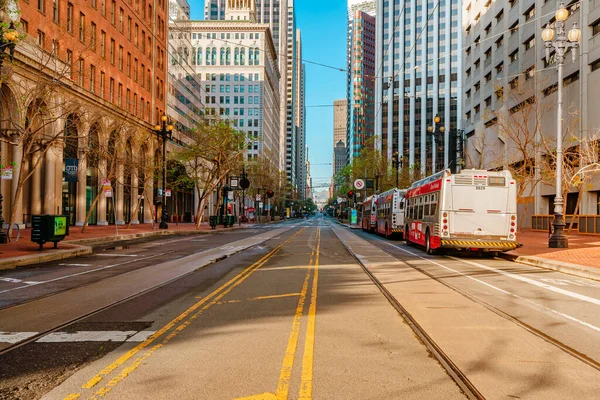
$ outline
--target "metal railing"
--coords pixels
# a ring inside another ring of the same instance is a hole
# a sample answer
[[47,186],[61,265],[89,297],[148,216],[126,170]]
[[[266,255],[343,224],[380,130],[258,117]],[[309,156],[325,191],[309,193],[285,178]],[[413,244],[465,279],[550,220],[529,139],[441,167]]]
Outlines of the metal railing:
[[[573,220],[573,230],[580,234],[596,235],[600,235],[600,215],[565,215],[566,228],[567,232]],[[533,215],[531,218],[531,223],[532,231],[545,232],[550,232],[552,228],[552,223],[554,219],[554,215]]]

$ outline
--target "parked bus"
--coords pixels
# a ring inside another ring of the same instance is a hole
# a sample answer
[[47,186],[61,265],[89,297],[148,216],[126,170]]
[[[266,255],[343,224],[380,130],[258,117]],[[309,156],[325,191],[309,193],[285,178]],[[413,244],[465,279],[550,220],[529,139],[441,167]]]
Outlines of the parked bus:
[[375,232],[376,228],[377,202],[377,196],[373,195],[366,198],[362,203],[363,210],[362,211],[362,230],[370,232]]
[[439,249],[453,249],[483,252],[500,252],[512,250],[519,246],[516,239],[517,215],[516,184],[509,171],[490,172],[483,170],[464,170],[458,174],[451,174],[448,169],[416,182],[410,187],[406,195],[407,202],[405,224],[405,237],[408,244],[416,244],[424,246],[427,253],[432,254]]
[[379,195],[378,198],[377,205],[376,232],[388,238],[392,236],[403,236],[404,230],[405,196],[407,190],[401,190],[394,188]]

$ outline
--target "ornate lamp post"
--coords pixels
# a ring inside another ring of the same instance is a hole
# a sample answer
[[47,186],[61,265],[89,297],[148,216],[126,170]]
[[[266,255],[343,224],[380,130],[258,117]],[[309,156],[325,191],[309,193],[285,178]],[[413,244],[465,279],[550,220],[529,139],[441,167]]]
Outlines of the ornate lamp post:
[[434,118],[434,126],[429,125],[427,129],[430,134],[432,134],[432,173],[436,173],[437,161],[437,147],[436,143],[438,139],[441,144],[446,128],[441,123],[441,119],[437,114]]
[[581,36],[581,32],[578,28],[575,22],[572,28],[567,34],[565,22],[570,14],[561,1],[555,14],[556,21],[554,29],[549,25],[542,31],[542,38],[545,44],[547,62],[550,62],[550,52],[553,48],[555,52],[555,58],[558,69],[557,133],[556,194],[554,202],[554,219],[553,223],[554,231],[549,240],[549,248],[568,248],[568,240],[564,232],[565,223],[564,214],[564,200],[562,195],[563,143],[562,132],[563,106],[563,67],[566,53],[571,49],[574,63],[576,60],[576,51],[579,46],[579,40]]
[[392,165],[396,172],[396,188],[398,188],[399,184],[399,170],[403,165],[403,156],[399,156],[399,155],[398,151],[394,151],[392,155]]
[[168,218],[166,197],[166,145],[167,139],[171,138],[174,127],[167,124],[167,116],[162,115],[161,120],[161,124],[155,126],[154,130],[158,138],[162,140],[162,195],[163,201],[161,217],[161,221],[159,225],[159,229],[168,229]]
[[[8,14],[11,20],[8,30],[1,26],[0,27],[0,75],[2,69],[3,61],[6,55],[6,50],[9,50],[9,59],[11,63],[14,59],[14,53],[18,37],[18,33],[15,28],[14,22],[18,17],[18,13],[15,13],[16,8],[16,3],[10,2],[8,6]],[[2,215],[3,209],[3,196],[0,192],[0,244],[6,244],[8,241],[8,237],[5,231],[2,229],[4,222]],[[0,76],[0,125],[2,120],[1,109],[2,111],[2,96],[1,98],[2,91],[1,86],[2,84]]]

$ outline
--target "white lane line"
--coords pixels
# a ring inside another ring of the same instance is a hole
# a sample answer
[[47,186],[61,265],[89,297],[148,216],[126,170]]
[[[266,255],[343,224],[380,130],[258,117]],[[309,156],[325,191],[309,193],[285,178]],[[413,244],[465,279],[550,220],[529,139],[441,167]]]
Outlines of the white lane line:
[[491,267],[471,261],[459,259],[448,255],[448,258],[461,262],[483,269],[507,276],[508,277],[551,291],[570,297],[597,305],[600,305],[600,300],[563,289],[525,277]]
[[[423,257],[419,255],[395,245],[386,242],[382,242],[403,251],[408,254],[412,255],[423,260],[450,271],[482,284],[488,287],[526,302],[544,310],[558,315],[562,317],[587,327],[600,333],[600,327],[588,323],[566,314],[560,312],[522,297],[516,294],[502,289],[463,273],[429,259]],[[464,260],[456,259],[460,262]]]
[[[146,257],[128,261],[122,263],[110,265],[77,273],[64,276],[45,281],[41,281],[34,284],[40,285],[62,280],[94,272],[112,268],[136,262],[142,261],[148,259],[153,258],[164,255],[171,252],[166,252]],[[32,285],[25,286],[21,286],[13,288],[0,291],[0,295],[1,294],[22,289],[28,288]]]
[[111,254],[101,253],[97,253],[96,256],[115,257],[138,257],[138,255],[132,254]]
[[19,279],[4,277],[0,277],[0,281],[12,283],[18,283],[23,282],[21,281],[23,280]]
[[81,267],[88,267],[92,265],[93,264],[76,264],[62,263],[58,265],[60,266],[64,266]]
[[4,332],[0,331],[0,343],[9,343],[11,344],[18,343],[25,340],[38,334],[38,332]]

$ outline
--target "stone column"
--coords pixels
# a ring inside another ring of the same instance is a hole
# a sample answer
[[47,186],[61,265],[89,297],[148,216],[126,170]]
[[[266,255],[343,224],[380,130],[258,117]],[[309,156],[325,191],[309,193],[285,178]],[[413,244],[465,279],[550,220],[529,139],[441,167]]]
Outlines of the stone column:
[[[21,171],[22,153],[23,149],[21,144],[17,144],[12,146],[12,162],[14,162],[13,173],[13,178],[11,182],[11,203],[10,201],[11,206],[7,215],[10,216],[12,210],[14,204],[15,206],[17,187],[18,189],[19,175],[25,171]],[[23,218],[23,187],[21,190],[21,198],[16,204],[16,208],[15,221],[12,223],[17,223],[24,229]],[[9,218],[6,218],[6,223],[9,223]]]
[[52,149],[55,153],[54,176],[55,174],[55,184],[54,188],[55,192],[55,202],[54,207],[56,215],[62,215],[64,210],[63,209],[62,199],[63,193],[63,182],[64,156],[64,152],[65,144],[59,144]]
[[36,147],[33,154],[32,159],[31,168],[34,168],[33,173],[30,179],[31,183],[30,207],[30,211],[32,215],[38,215],[42,213],[42,209],[43,199],[41,191],[42,185],[42,171],[44,160],[39,148],[40,147]]
[[79,151],[78,176],[77,190],[76,207],[76,226],[83,226],[84,224],[87,213],[86,201],[87,197],[87,189],[86,191],[87,184],[86,182],[87,176],[86,172],[87,168],[87,162],[84,151]]
[[44,166],[44,191],[43,214],[55,214],[56,212],[55,206],[56,202],[55,182],[56,180],[55,172],[56,156],[54,147],[47,150],[45,155]]
[[144,202],[145,200],[144,217],[144,223],[153,223],[154,219],[153,220],[154,201],[153,182],[152,173],[146,173],[145,192],[145,197]]
[[115,215],[115,223],[118,225],[124,225],[124,216],[123,212],[124,208],[124,189],[123,185],[124,175],[124,166],[120,163],[117,167],[117,177],[115,186],[116,186],[114,195],[116,196],[115,200],[116,204]]
[[[97,203],[97,225],[102,226],[108,225],[106,211],[107,197],[102,193],[101,193]],[[102,185],[102,181],[107,175],[107,160],[101,159],[98,164],[98,186],[100,191],[104,190],[101,185]]]
[[[138,199],[138,183],[139,181],[137,168],[133,168],[131,179],[131,187],[130,191],[131,195],[130,209],[131,219],[131,224],[135,225],[139,224],[138,211],[139,213],[138,203],[141,199]],[[140,205],[141,208],[141,202]]]

